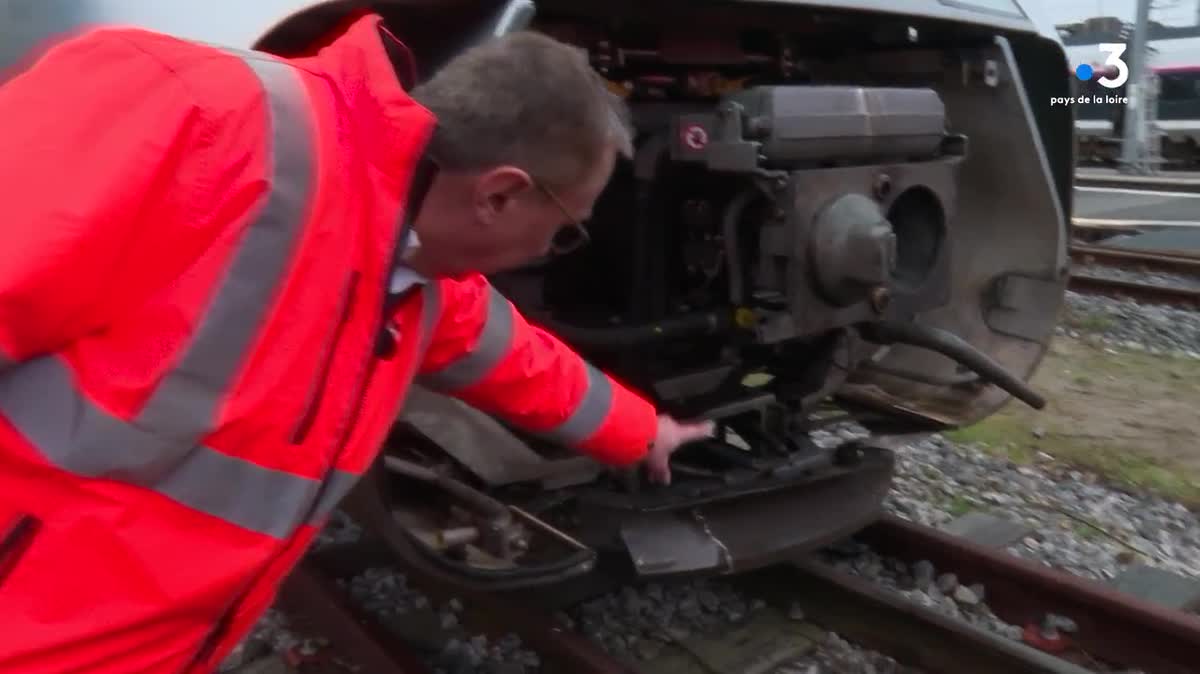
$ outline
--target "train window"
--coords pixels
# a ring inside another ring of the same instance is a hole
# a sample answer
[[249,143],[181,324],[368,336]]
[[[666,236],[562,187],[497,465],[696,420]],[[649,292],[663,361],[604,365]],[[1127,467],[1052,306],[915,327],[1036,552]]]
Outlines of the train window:
[[1200,94],[1200,78],[1197,73],[1188,72],[1186,73],[1165,73],[1159,76],[1159,100],[1193,100]]

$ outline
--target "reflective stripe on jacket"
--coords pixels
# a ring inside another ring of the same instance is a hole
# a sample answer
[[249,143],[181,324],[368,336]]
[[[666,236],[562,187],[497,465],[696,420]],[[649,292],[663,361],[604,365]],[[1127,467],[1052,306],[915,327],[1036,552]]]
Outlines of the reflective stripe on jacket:
[[[481,276],[426,282],[387,317],[382,309],[408,186],[435,120],[404,93],[385,54],[377,16],[367,16],[313,57],[284,60],[257,53],[223,50],[137,30],[97,30],[60,44],[0,91],[0,181],[6,191],[0,240],[0,533],[13,522],[35,522],[0,568],[0,672],[210,672],[255,623],[330,511],[373,461],[414,376],[528,429],[621,465],[638,460],[655,433],[652,405],[586,364],[558,340],[529,324]],[[381,357],[374,348],[385,319],[398,337],[394,351]]]

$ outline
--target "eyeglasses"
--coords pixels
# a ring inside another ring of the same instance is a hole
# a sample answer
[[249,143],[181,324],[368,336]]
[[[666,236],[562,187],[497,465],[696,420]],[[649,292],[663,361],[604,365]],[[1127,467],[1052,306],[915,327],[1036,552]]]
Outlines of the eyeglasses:
[[[571,214],[557,194],[546,186],[542,181],[530,176],[531,181],[540,191],[556,205],[568,222],[556,232],[551,242],[551,252],[560,255],[572,252],[589,243],[591,238],[583,223]],[[425,158],[439,170],[442,165],[438,158],[428,153]]]
[[572,215],[558,196],[541,181],[533,178],[533,182],[558,208],[569,222],[556,232],[551,242],[551,249],[553,253],[561,255],[572,252],[590,242],[590,235],[582,222]]

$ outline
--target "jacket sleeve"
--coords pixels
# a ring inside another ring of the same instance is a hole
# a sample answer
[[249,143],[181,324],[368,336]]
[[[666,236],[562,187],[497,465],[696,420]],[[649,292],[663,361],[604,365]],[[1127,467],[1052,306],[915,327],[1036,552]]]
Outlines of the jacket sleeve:
[[0,87],[0,181],[5,196],[0,209],[0,370],[55,349],[105,325],[122,307],[153,291],[154,283],[170,278],[169,260],[180,260],[175,252],[202,245],[203,227],[172,227],[167,225],[192,224],[201,197],[189,194],[188,172],[206,160],[204,146],[212,134],[184,87],[164,66],[112,31],[97,31],[67,40],[48,49],[31,66]]
[[642,459],[657,433],[657,414],[653,404],[588,363],[554,335],[525,321],[516,308],[480,275],[470,275],[459,280],[437,280],[440,310],[419,376],[420,384],[454,397],[536,435],[584,451],[601,462],[625,467]]

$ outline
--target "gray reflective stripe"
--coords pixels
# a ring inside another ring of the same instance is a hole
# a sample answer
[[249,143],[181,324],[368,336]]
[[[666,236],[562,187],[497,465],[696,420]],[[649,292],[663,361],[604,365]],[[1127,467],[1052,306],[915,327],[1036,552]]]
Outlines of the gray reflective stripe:
[[200,445],[163,480],[151,488],[180,503],[256,532],[281,539],[290,535],[313,503],[322,485],[318,480],[262,466]]
[[591,364],[585,363],[587,375],[587,387],[584,396],[572,414],[557,427],[537,434],[543,438],[567,445],[574,445],[582,442],[596,432],[607,417],[611,409],[613,401],[613,392],[608,378]]
[[417,371],[431,343],[442,308],[442,301],[440,285],[435,282],[425,285],[422,289],[423,302],[422,307],[420,342],[418,352]]
[[12,367],[0,377],[0,412],[53,465],[82,476],[117,480],[145,487],[182,504],[253,531],[280,538],[288,536],[319,499],[321,481],[270,468],[204,446],[199,440],[214,426],[217,407],[238,374],[262,320],[270,308],[303,231],[309,194],[315,181],[312,139],[315,131],[304,86],[291,67],[260,54],[235,52],[253,70],[267,93],[268,108],[270,187],[261,210],[245,231],[189,345],[185,349],[177,366],[166,374],[135,421],[125,423],[78,392],[71,371],[58,357],[46,356]]
[[464,388],[480,381],[492,370],[510,350],[514,329],[512,310],[507,299],[492,287],[490,290],[484,327],[474,348],[438,371],[427,374],[422,378],[429,386],[445,391],[452,391]]
[[267,128],[272,131],[267,153],[271,184],[261,209],[242,236],[225,275],[179,363],[165,375],[135,422],[176,438],[197,441],[213,427],[217,406],[233,381],[276,294],[303,231],[309,198],[314,182],[313,122],[307,95],[297,73],[290,66],[260,54],[232,51],[253,70],[267,94],[268,110]]
[[281,538],[289,534],[318,495],[320,481],[262,466],[201,445],[184,445],[156,435],[114,417],[77,392],[69,369],[58,357],[48,356],[26,362],[0,378],[0,412],[49,462],[69,472],[88,477],[111,479],[146,487],[187,506],[260,533]]
[[113,416],[78,393],[70,371],[58,357],[44,356],[25,363],[0,378],[0,411],[48,461],[69,472],[88,477],[104,478],[150,485],[168,474],[195,446],[159,436]]
[[14,359],[10,358],[0,351],[0,373],[12,367],[15,363]]
[[312,511],[308,518],[308,524],[318,524],[322,523],[359,481],[362,475],[338,469],[333,469],[326,478]]
[[410,268],[402,266],[394,268],[389,287],[389,293],[393,294],[397,294],[401,293],[415,285],[421,285],[427,283],[427,279]]

